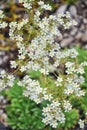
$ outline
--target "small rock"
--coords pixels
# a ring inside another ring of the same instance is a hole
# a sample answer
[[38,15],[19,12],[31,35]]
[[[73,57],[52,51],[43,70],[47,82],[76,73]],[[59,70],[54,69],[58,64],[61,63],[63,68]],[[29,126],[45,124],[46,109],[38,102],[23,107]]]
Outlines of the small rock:
[[87,42],[87,32],[84,34],[83,35],[81,40],[83,41],[81,42]]
[[64,37],[63,35],[64,38],[68,38],[69,34],[68,36],[68,33],[64,33]]
[[10,128],[6,127],[2,124],[0,124],[0,130],[13,130]]
[[75,17],[77,14],[77,10],[75,6],[73,4],[70,8],[70,11],[71,15]]
[[58,41],[62,41],[63,37],[62,35],[58,37]]
[[76,33],[78,32],[78,29],[77,28],[73,28],[71,32],[72,37],[73,36],[77,34]]
[[4,56],[3,61],[4,62],[8,62],[6,61],[10,58],[8,56]]
[[87,44],[83,47],[86,49],[87,49]]
[[0,117],[3,113],[3,110],[1,108],[0,111]]
[[87,24],[87,19],[85,19],[87,18],[83,19],[84,24]]
[[75,38],[78,40],[80,40],[82,38],[83,34],[82,32],[79,32],[76,36]]
[[1,57],[0,58],[0,65],[4,64],[3,63],[3,61]]
[[85,26],[82,24],[80,28],[81,33],[82,32],[85,32]]
[[70,45],[73,40],[73,37],[70,37],[65,39],[61,42],[61,47],[65,47],[69,45],[69,43]]
[[5,54],[5,52],[4,51],[0,51],[0,56],[6,55]]
[[67,5],[66,4],[61,6],[57,9],[56,14],[56,15],[60,13],[64,13],[66,11],[67,7]]
[[8,123],[6,122],[7,116],[4,112],[0,118],[0,122],[4,124],[6,126],[8,126]]

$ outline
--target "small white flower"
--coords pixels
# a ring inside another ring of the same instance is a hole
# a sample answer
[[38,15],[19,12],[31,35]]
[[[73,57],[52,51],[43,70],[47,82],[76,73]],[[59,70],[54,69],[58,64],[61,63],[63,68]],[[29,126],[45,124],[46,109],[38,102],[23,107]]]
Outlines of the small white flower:
[[9,25],[5,22],[0,22],[0,28],[4,28],[8,26]]
[[79,67],[76,71],[77,73],[84,74],[84,68],[80,66]]
[[84,120],[82,120],[80,119],[78,123],[81,129],[84,129]]
[[71,68],[74,64],[73,62],[66,62],[65,65],[67,68]]
[[7,85],[11,87],[15,84],[14,83],[15,77],[12,75],[8,75],[7,78]]
[[48,70],[47,70],[43,68],[41,68],[40,71],[42,74],[47,75],[49,74]]
[[69,101],[64,100],[63,106],[65,110],[65,112],[67,112],[71,111],[72,107]]
[[21,71],[22,72],[26,71],[27,67],[26,69],[26,66],[21,66],[20,72]]
[[17,67],[17,63],[14,61],[10,61],[11,67],[12,68],[16,68]]
[[5,78],[6,77],[6,73],[5,70],[1,70],[0,75],[1,78]]
[[58,77],[56,83],[55,81],[56,86],[61,86],[62,85],[62,81],[63,81],[62,77]]

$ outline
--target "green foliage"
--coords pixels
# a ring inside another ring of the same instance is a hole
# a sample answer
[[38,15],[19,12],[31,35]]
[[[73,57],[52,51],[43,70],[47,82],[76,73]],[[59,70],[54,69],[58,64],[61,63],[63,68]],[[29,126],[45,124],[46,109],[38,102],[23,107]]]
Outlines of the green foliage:
[[29,71],[29,74],[32,79],[40,79],[41,74],[40,71],[35,71],[31,70],[33,71]]
[[67,130],[75,126],[79,118],[79,114],[77,110],[76,109],[72,109],[72,111],[65,113],[66,117],[66,122],[65,123],[64,130]]
[[80,0],[65,0],[65,2],[69,4],[73,4],[77,2],[78,1]]
[[12,88],[6,92],[7,97],[8,96],[10,103],[11,104],[7,106],[6,111],[8,116],[8,120],[7,120],[9,124],[12,128],[12,129],[19,130],[42,130],[44,128],[44,124],[41,121],[42,116],[41,115],[41,106],[37,105],[32,101],[28,98],[27,98],[22,95],[23,89],[23,88],[18,86],[17,84],[17,80],[16,82]]
[[56,130],[60,129],[59,130],[62,128],[62,130],[69,130],[70,128],[74,128],[77,123],[77,122],[79,118],[79,114],[77,110],[76,109],[72,109],[70,112],[66,112],[65,114],[66,120],[64,124],[60,124],[58,125],[58,129]]
[[77,47],[76,47],[79,54],[78,57],[79,63],[84,62],[82,61],[87,61],[87,50],[79,47],[78,45]]

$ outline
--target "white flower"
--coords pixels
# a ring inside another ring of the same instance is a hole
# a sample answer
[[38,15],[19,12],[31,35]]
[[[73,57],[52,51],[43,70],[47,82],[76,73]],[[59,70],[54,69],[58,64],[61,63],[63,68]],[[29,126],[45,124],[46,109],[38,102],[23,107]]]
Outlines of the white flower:
[[7,78],[7,85],[11,87],[15,84],[14,83],[15,77],[12,75],[8,75]]
[[80,119],[78,123],[81,129],[84,129],[84,120],[82,120]]
[[62,77],[58,77],[56,83],[55,81],[56,86],[61,86],[62,85],[62,81],[63,81]]
[[19,55],[18,54],[18,59],[21,60],[25,59],[25,55],[23,54]]
[[26,69],[26,66],[21,66],[20,72],[21,71],[22,72],[26,71],[27,67]]
[[32,8],[31,3],[24,2],[23,6],[28,9],[31,9]]
[[26,19],[22,19],[22,21],[17,24],[17,29],[19,30],[25,25],[28,23],[28,18]]
[[1,78],[5,78],[6,77],[6,73],[5,70],[1,70],[0,72],[0,76]]
[[11,67],[12,68],[16,68],[17,67],[17,63],[14,61],[10,61]]
[[44,2],[43,1],[39,1],[38,3],[42,9],[49,10],[51,10],[52,9],[50,5],[48,4],[44,4]]
[[64,100],[63,106],[65,110],[65,112],[68,112],[72,110],[72,107],[69,101]]
[[0,28],[4,28],[7,27],[8,24],[5,22],[0,22]]
[[17,35],[16,37],[15,35],[15,38],[17,41],[22,42],[23,40],[22,36],[21,35]]
[[84,68],[80,66],[79,67],[76,71],[77,73],[84,74]]
[[38,3],[40,6],[45,4],[44,3],[43,1],[39,1]]
[[72,62],[66,62],[65,66],[68,68],[70,68],[75,64]]
[[41,68],[40,71],[42,74],[47,75],[49,74],[49,71],[43,68]]

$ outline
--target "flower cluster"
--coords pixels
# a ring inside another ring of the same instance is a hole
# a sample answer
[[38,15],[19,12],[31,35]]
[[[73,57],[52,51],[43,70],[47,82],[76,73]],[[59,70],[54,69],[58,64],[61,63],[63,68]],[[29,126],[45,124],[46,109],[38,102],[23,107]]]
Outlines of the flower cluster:
[[8,24],[7,23],[3,21],[4,15],[2,10],[0,10],[0,29],[3,28],[7,27]]
[[[60,13],[62,14],[58,14],[58,20],[61,26],[62,24],[64,28],[64,29],[68,29],[72,26],[71,25],[75,24],[73,25],[77,25],[77,23],[73,20],[71,20],[71,17],[69,12],[66,12],[66,14]],[[65,18],[66,18],[66,19],[65,20]],[[67,21],[67,22],[66,23],[66,21]]]
[[51,10],[52,9],[50,5],[49,4],[45,4],[43,1],[39,1],[38,3],[40,6],[40,8],[47,10]]
[[58,122],[63,123],[65,122],[65,117],[61,109],[60,104],[58,101],[51,101],[53,102],[49,105],[48,103],[46,108],[45,106],[43,109],[43,113],[42,113],[44,117],[42,121],[47,125],[49,125],[53,127],[53,128],[57,128],[58,124]]
[[50,94],[48,95],[46,91],[46,88],[41,88],[39,82],[31,79],[27,74],[23,79],[22,81],[18,82],[18,85],[23,86],[26,88],[24,91],[23,95],[26,97],[28,97],[32,100],[36,102],[37,104],[42,102],[43,100],[47,100],[51,101],[52,97],[52,95]]
[[32,2],[35,0],[28,0],[30,1],[26,0],[19,0],[19,3],[23,3],[23,6],[28,9],[30,10],[32,7],[31,1]]
[[[14,83],[15,77],[11,74],[7,74],[3,69],[0,73],[0,79],[1,77],[0,82],[0,91],[1,91],[7,87],[8,86],[12,87]],[[2,86],[3,86],[3,87],[2,88]]]
[[82,89],[81,91],[80,85],[84,83],[84,77],[83,76],[79,76],[79,77],[76,75],[75,74],[73,78],[68,77],[67,80],[67,82],[65,86],[64,92],[66,95],[70,95],[74,93],[76,96],[81,97],[79,96],[84,96],[85,94],[85,93]]

